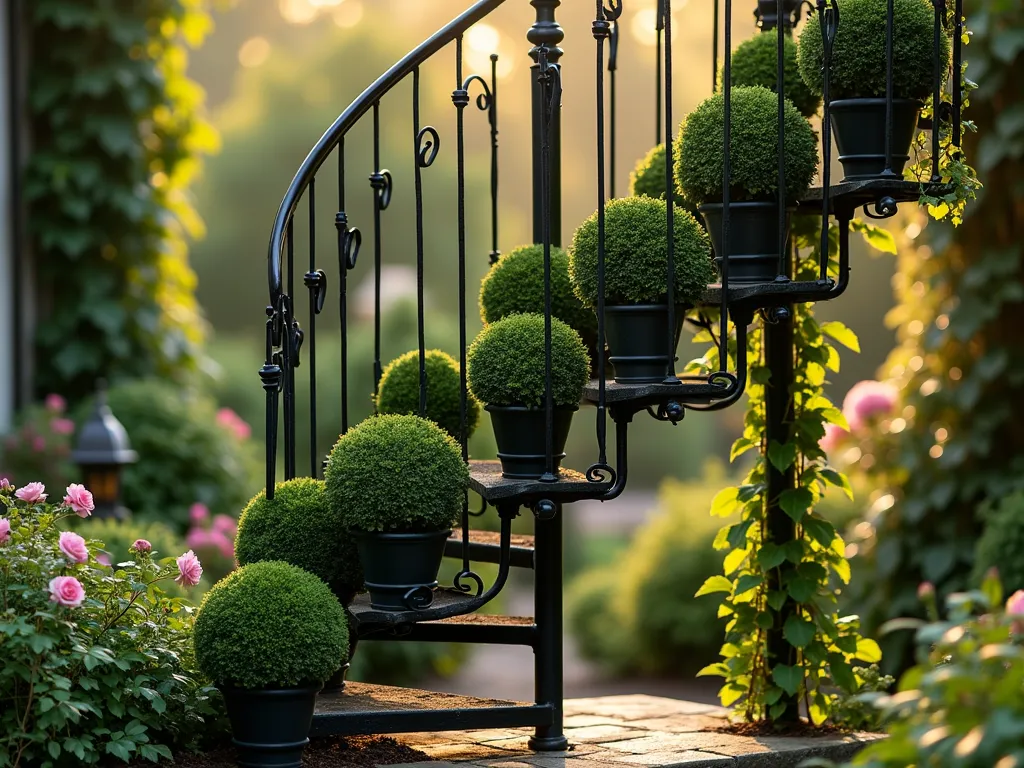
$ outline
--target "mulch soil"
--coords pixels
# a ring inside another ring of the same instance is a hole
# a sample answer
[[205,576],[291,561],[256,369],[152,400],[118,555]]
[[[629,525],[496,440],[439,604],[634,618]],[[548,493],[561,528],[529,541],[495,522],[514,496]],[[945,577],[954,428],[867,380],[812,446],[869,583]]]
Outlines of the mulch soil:
[[843,729],[827,723],[820,726],[815,726],[802,719],[797,721],[777,724],[765,722],[748,722],[726,723],[713,729],[718,732],[728,733],[743,736],[755,737],[766,736],[813,737],[850,733],[850,729]]
[[[428,755],[390,738],[374,736],[355,736],[351,737],[329,737],[312,739],[303,756],[303,768],[373,768],[377,766],[432,761]],[[236,768],[234,748],[229,745],[222,748],[211,750],[201,754],[176,754],[173,765],[183,768]],[[152,763],[138,763],[139,768],[144,765],[152,767]]]

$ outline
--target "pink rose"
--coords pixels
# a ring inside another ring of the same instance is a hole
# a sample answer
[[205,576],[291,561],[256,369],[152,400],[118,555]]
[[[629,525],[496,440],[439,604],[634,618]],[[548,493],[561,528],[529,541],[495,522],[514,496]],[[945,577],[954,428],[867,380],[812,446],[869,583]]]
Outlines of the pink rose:
[[849,435],[847,431],[835,424],[830,423],[825,425],[825,433],[819,442],[819,447],[826,453],[831,453],[836,450],[843,439]]
[[84,590],[81,584],[76,578],[68,576],[59,576],[52,579],[49,583],[50,601],[66,607],[79,607],[85,598]]
[[866,380],[857,383],[849,391],[843,403],[843,413],[849,424],[852,431],[857,431],[871,419],[876,417],[890,414],[895,406],[898,395],[897,390],[891,384],[870,380]]
[[1006,613],[1015,616],[1024,616],[1024,590],[1018,590],[1009,597],[1006,603]]
[[68,559],[72,563],[84,563],[88,561],[89,557],[89,553],[84,538],[76,533],[68,531],[62,531],[59,536],[58,546],[60,550]]
[[137,539],[130,548],[139,553],[149,553],[152,549],[152,545],[147,539]]
[[210,543],[217,548],[223,557],[234,560],[234,545],[232,540],[225,535],[222,531],[214,530],[211,534],[210,539]]
[[191,505],[189,514],[191,523],[196,524],[206,521],[209,517],[209,510],[202,502],[197,502]]
[[37,436],[32,439],[32,448],[34,452],[40,453],[44,451],[46,447],[45,439],[41,436]]
[[211,540],[210,536],[210,532],[202,528],[191,528],[186,537],[186,545],[192,550],[202,549],[209,545]]
[[15,497],[28,503],[35,503],[45,501],[47,497],[44,484],[40,482],[31,482],[25,486],[16,490]]
[[91,512],[95,509],[93,495],[82,484],[70,484],[66,490],[66,495],[63,500],[64,505],[68,506],[80,516],[84,518],[89,517]]
[[199,582],[203,572],[200,562],[193,551],[191,549],[177,558],[176,562],[179,570],[179,576],[175,578],[175,582],[183,586],[196,586]]
[[6,476],[0,478],[0,490],[7,491],[11,490],[14,487]]
[[75,424],[72,420],[65,418],[53,418],[50,423],[50,428],[53,433],[61,435],[70,435],[74,433],[75,429]]
[[239,440],[247,440],[251,435],[251,427],[235,412],[229,408],[221,408],[216,415],[217,423],[231,431]]
[[66,400],[58,394],[53,393],[48,395],[45,400],[45,406],[48,411],[56,414],[60,414],[64,412],[66,408]]
[[109,555],[105,553],[100,553],[96,555],[96,561],[101,565],[109,567],[111,564],[111,560]]
[[0,544],[4,544],[9,540],[10,522],[7,518],[0,518]]
[[212,525],[212,529],[225,535],[233,537],[237,529],[235,520],[228,515],[218,514],[213,518]]
[[919,599],[924,600],[933,597],[935,593],[935,587],[931,582],[925,581],[918,586],[917,594]]

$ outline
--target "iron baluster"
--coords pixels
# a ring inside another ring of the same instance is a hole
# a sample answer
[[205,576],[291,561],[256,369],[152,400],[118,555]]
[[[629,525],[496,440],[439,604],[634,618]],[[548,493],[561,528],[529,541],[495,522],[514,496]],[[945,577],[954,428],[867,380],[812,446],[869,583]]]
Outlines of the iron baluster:
[[560,79],[557,65],[548,62],[548,48],[542,45],[538,53],[539,75],[541,79],[543,102],[546,108],[541,116],[541,159],[542,181],[541,186],[544,283],[545,398],[545,471],[540,480],[544,482],[554,482],[558,479],[554,469],[554,411],[552,369],[552,302],[551,279],[552,215],[550,199],[552,190],[551,153],[551,134],[560,102]]
[[[488,117],[490,128],[491,150],[491,213],[492,235],[492,248],[489,256],[491,265],[496,263],[500,256],[498,230],[498,208],[499,190],[498,145],[497,78],[497,63],[499,58],[497,54],[490,54],[491,76],[490,94],[487,104]],[[481,103],[478,98],[478,106],[482,109]]]
[[[544,211],[541,207],[542,189],[546,175],[542,166],[542,131],[547,131],[549,148],[548,174],[550,178],[548,198],[548,212],[550,216],[551,245],[561,246],[561,130],[560,115],[550,116],[546,99],[548,91],[544,83],[540,63],[540,50],[545,49],[548,66],[557,67],[563,52],[559,45],[564,38],[564,32],[554,17],[556,10],[561,4],[561,0],[530,0],[536,12],[536,21],[527,34],[528,41],[534,45],[529,54],[534,62],[532,68],[533,130],[533,238],[535,243],[544,242]],[[543,123],[548,119],[552,120],[550,127]]]
[[389,207],[392,190],[392,178],[389,171],[381,169],[379,140],[380,132],[379,101],[373,104],[373,139],[374,171],[369,178],[374,200],[374,368],[374,400],[375,404],[382,372],[381,361],[381,269],[382,253],[381,230],[381,213]]
[[[618,16],[610,17],[611,23],[609,43],[608,69],[610,81],[610,104],[609,127],[610,142],[609,147],[609,195],[613,200],[616,196],[616,170],[617,148],[617,63],[619,40],[619,29]],[[621,0],[618,0],[617,6],[620,15],[622,7]]]
[[667,250],[667,300],[668,304],[667,355],[666,384],[680,384],[675,374],[676,320],[675,291],[674,174],[672,131],[673,112],[672,108],[673,74],[672,63],[671,0],[663,0],[665,41],[664,48],[665,82],[665,171],[666,186],[665,193],[667,216],[666,220],[667,232],[666,238]]
[[893,100],[894,96],[894,63],[893,59],[894,31],[894,0],[887,0],[886,35],[886,89],[885,168],[880,176],[893,178],[897,176],[892,169]]
[[963,89],[961,83],[963,65],[962,58],[962,40],[964,33],[963,4],[961,0],[955,0],[954,6],[955,20],[954,24],[952,76],[951,80],[952,102],[952,124],[953,145],[960,150],[962,146],[962,126],[961,119],[963,96]]
[[662,70],[663,62],[664,14],[664,0],[657,0],[655,28],[656,36],[656,60],[655,73],[656,77],[655,120],[656,138],[655,136],[655,146],[662,144],[662,128],[663,124],[662,107],[663,90],[662,85],[663,74]]
[[309,374],[310,406],[310,476],[316,478],[320,470],[317,448],[317,409],[316,352],[316,316],[321,312],[326,296],[326,273],[316,268],[315,245],[315,178],[308,188],[309,222],[309,270],[304,276],[304,283],[309,293]]
[[[596,96],[597,112],[596,120],[597,130],[598,241],[597,250],[597,321],[598,327],[597,348],[597,375],[599,391],[596,427],[599,453],[598,466],[607,466],[606,434],[607,430],[606,397],[605,344],[604,310],[605,304],[605,125],[604,104],[604,41],[611,36],[611,23],[606,19],[602,0],[596,0],[596,19],[593,24],[593,33],[597,46],[596,70],[597,84]],[[593,475],[594,467],[588,470],[588,479]]]
[[287,231],[287,293],[282,299],[282,324],[284,331],[282,339],[284,380],[284,429],[285,447],[284,466],[285,480],[290,480],[296,476],[295,455],[295,367],[297,363],[294,355],[295,351],[293,335],[297,329],[293,320],[292,301],[294,294],[294,221],[289,219]]
[[361,232],[355,228],[349,228],[346,210],[345,171],[345,143],[343,138],[338,144],[338,212],[334,218],[338,236],[339,285],[339,314],[341,334],[340,362],[341,386],[341,434],[347,432],[349,424],[348,397],[348,339],[347,284],[348,272],[355,267],[361,243]]
[[[723,160],[723,200],[721,241],[728,253],[730,238],[730,197],[731,175],[731,53],[732,25],[732,0],[724,0],[724,48],[725,54],[722,80],[723,84],[723,105],[724,115],[723,138],[724,145]],[[725,256],[719,260],[721,277],[720,329],[719,346],[719,372],[725,372],[728,365],[728,352],[727,343],[728,327],[729,259]]]
[[777,80],[776,85],[778,106],[777,125],[778,129],[777,146],[778,176],[779,273],[780,277],[785,274],[786,243],[787,239],[786,220],[785,155],[784,151],[785,131],[784,56],[784,46],[786,33],[784,0],[777,0]]
[[931,183],[941,183],[941,175],[939,171],[940,137],[940,124],[943,70],[940,55],[940,45],[945,13],[945,0],[933,0],[934,12],[933,45],[933,91],[931,152],[932,164]]
[[277,450],[278,420],[278,403],[283,381],[282,371],[275,350],[275,336],[280,336],[275,331],[279,318],[273,306],[266,306],[267,319],[265,326],[265,363],[259,371],[262,386],[265,391],[266,398],[266,494],[268,499],[272,499],[274,494]]
[[713,29],[712,52],[712,94],[716,93],[718,88],[718,67],[719,51],[720,19],[720,4],[719,0],[712,0],[713,4]]
[[436,130],[430,126],[420,127],[420,71],[418,67],[413,71],[413,119],[415,159],[414,168],[416,225],[416,249],[417,279],[416,283],[417,309],[417,331],[419,362],[419,416],[425,418],[426,412],[428,382],[426,372],[425,354],[424,279],[424,245],[423,228],[422,169],[430,166],[435,160],[440,147],[439,137]]
[[829,230],[832,135],[831,137],[830,92],[831,66],[833,46],[839,23],[839,12],[838,5],[830,0],[817,0],[817,4],[823,45],[823,101],[822,138],[822,214],[819,271],[819,280],[823,283],[827,282],[830,246],[828,234]]

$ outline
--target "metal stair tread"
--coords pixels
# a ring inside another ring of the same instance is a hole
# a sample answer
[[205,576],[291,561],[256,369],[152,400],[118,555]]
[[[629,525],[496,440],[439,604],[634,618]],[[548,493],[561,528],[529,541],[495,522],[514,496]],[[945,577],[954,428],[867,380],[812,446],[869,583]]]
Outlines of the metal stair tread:
[[532,626],[536,623],[534,617],[519,616],[490,615],[478,613],[474,614],[466,614],[429,622],[423,624],[476,625],[505,626]]
[[547,498],[558,499],[586,498],[590,496],[598,496],[613,485],[607,482],[589,482],[583,473],[563,467],[559,473],[559,479],[554,482],[543,482],[539,480],[505,478],[502,474],[500,462],[496,460],[487,461],[474,460],[470,462],[470,488],[489,502],[509,502],[516,501],[521,503],[531,500]]
[[[626,403],[649,400],[653,403],[673,399],[689,402],[707,402],[723,392],[723,386],[701,382],[682,381],[678,384],[666,384],[661,382],[647,383],[621,383],[608,378],[605,382],[605,402],[609,404]],[[584,391],[584,399],[590,402],[597,403],[600,397],[600,383],[598,379],[591,379]]]

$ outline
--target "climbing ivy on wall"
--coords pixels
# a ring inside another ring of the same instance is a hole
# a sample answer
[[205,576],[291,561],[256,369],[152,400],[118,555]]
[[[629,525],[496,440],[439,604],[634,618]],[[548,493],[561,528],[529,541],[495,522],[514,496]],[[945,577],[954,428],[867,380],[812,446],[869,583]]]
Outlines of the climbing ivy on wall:
[[201,167],[201,157],[217,148],[217,134],[199,115],[204,93],[185,75],[188,47],[198,45],[211,27],[207,0],[36,0],[23,4],[31,37],[28,94],[31,143],[24,186],[33,261],[37,274],[39,319],[36,342],[36,385],[38,392],[59,391],[75,399],[91,391],[98,376],[113,379],[151,375],[180,377],[194,371],[200,362],[204,323],[193,295],[196,280],[187,262],[187,239],[201,235],[204,227],[189,202],[188,189]]

